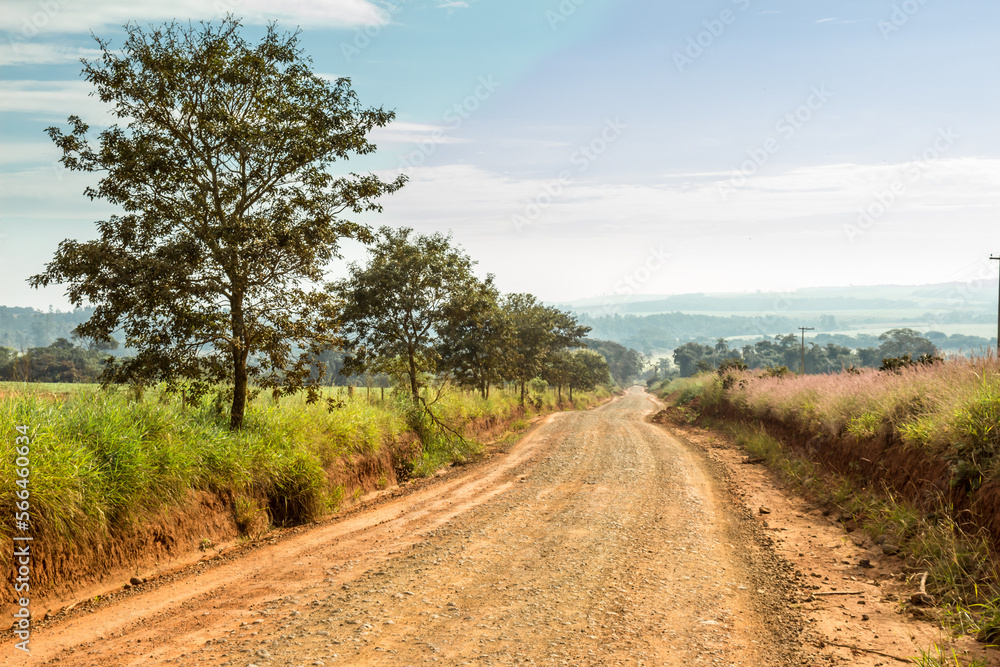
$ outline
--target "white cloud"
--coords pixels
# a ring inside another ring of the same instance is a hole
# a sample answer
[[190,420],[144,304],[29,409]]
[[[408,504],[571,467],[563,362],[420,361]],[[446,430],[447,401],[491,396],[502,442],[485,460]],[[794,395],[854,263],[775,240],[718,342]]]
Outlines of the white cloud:
[[379,144],[392,143],[441,144],[463,143],[467,140],[447,136],[448,127],[435,125],[403,122],[394,122],[383,128],[376,128],[371,131],[368,138],[374,143]]
[[[480,270],[495,272],[504,291],[530,291],[553,300],[616,292],[621,280],[643,262],[652,248],[663,248],[673,256],[668,265],[641,287],[644,294],[745,289],[785,289],[788,285],[903,282],[930,282],[968,261],[968,239],[993,237],[995,211],[1000,202],[1000,158],[942,158],[929,164],[919,180],[905,180],[905,165],[838,164],[808,167],[752,178],[728,203],[721,200],[717,188],[728,181],[728,173],[679,173],[659,178],[656,183],[606,184],[578,173],[559,193],[555,174],[549,179],[521,179],[464,164],[414,169],[405,188],[384,200],[384,213],[369,220],[374,224],[408,225],[422,232],[453,230],[455,239],[480,263]],[[886,212],[871,225],[848,234],[845,227],[857,224],[858,212],[902,177],[906,186]],[[912,261],[903,265],[883,260],[886,245],[911,254]],[[529,222],[519,230],[512,217],[517,214]],[[525,209],[533,202],[539,209],[534,217]]]
[[100,55],[100,50],[91,48],[68,47],[63,45],[38,41],[23,41],[11,40],[7,43],[0,43],[0,66],[12,66],[34,64],[61,64],[73,62],[77,62],[82,58],[92,59]]
[[304,28],[347,27],[385,23],[386,12],[368,0],[284,0],[280,3],[267,0],[148,0],[139,3],[119,0],[7,0],[0,15],[0,29],[11,33],[11,40],[27,41],[49,33],[79,33],[122,25],[129,22],[144,23],[148,22],[217,19],[231,12],[249,24],[263,24],[274,19],[290,28],[298,25]]
[[111,120],[107,114],[107,107],[95,96],[88,95],[94,89],[92,85],[84,81],[51,81],[17,80],[15,81],[0,81],[0,112],[10,112],[31,113],[62,120],[72,114],[79,115],[92,126],[107,125]]
[[62,152],[51,142],[42,141],[30,143],[26,142],[14,143],[8,142],[3,144],[0,154],[0,165],[21,164],[34,164],[57,161]]
[[670,174],[651,184],[605,184],[590,182],[573,173],[572,182],[559,189],[555,175],[550,179],[517,179],[464,164],[415,169],[407,186],[386,201],[386,214],[467,228],[474,234],[505,230],[516,233],[513,217],[518,214],[530,222],[526,229],[534,233],[559,234],[570,228],[580,235],[594,232],[612,223],[641,231],[675,224],[680,231],[691,227],[691,234],[705,233],[699,225],[712,224],[736,230],[755,223],[785,224],[789,221],[811,220],[837,230],[899,181],[903,185],[884,217],[887,222],[918,214],[926,224],[948,224],[958,210],[972,214],[996,206],[1000,189],[1000,159],[976,158],[942,158],[928,163],[916,180],[907,175],[906,165],[874,165],[842,164],[805,167],[770,176],[754,176],[726,202],[720,197],[719,186],[728,182],[727,173]]

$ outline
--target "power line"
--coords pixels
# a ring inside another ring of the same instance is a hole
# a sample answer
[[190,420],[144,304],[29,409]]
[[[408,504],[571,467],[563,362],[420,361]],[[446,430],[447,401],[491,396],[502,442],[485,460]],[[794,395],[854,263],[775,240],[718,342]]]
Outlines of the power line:
[[[1000,357],[1000,287],[998,287],[998,316],[997,343],[998,357]],[[1000,260],[1000,257],[996,257],[991,255],[989,260]]]
[[804,374],[804,335],[805,331],[810,330],[814,330],[814,327],[798,327],[801,331],[801,370],[800,374]]

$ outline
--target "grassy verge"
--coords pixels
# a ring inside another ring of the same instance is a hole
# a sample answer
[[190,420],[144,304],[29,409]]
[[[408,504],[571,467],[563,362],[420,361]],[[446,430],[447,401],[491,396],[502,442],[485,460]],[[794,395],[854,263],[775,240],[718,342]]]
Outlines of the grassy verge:
[[[927,572],[927,589],[943,607],[942,623],[958,634],[978,634],[992,644],[1000,641],[1000,573],[995,555],[996,536],[967,509],[981,503],[992,508],[1000,470],[1000,365],[994,356],[970,360],[962,359],[890,373],[874,371],[846,372],[834,375],[775,378],[748,371],[712,373],[681,379],[659,388],[660,394],[694,417],[720,424],[751,456],[761,458],[789,482],[836,513],[845,524],[866,531],[888,554],[898,549],[913,571]],[[920,460],[943,475],[923,485],[916,494],[911,470],[892,468],[907,460]],[[924,654],[918,664],[951,664],[941,652]]]
[[[180,397],[151,389],[139,400],[123,391],[102,392],[93,387],[0,386],[0,429],[6,444],[0,463],[0,539],[10,541],[17,499],[15,439],[17,426],[26,426],[29,437],[31,534],[53,545],[94,544],[106,541],[159,510],[187,503],[192,492],[210,492],[231,506],[237,527],[245,534],[271,523],[299,524],[336,510],[348,491],[331,473],[366,460],[373,463],[362,470],[382,475],[380,486],[399,456],[410,475],[430,475],[441,465],[475,459],[482,447],[480,436],[525,425],[533,414],[560,409],[552,392],[537,393],[526,412],[513,392],[495,392],[487,401],[475,394],[456,391],[443,395],[433,407],[441,420],[465,430],[464,437],[446,436],[415,419],[407,398],[357,391],[332,413],[322,404],[307,405],[302,397],[256,399],[249,405],[243,431],[229,432],[228,419],[210,400],[183,406]],[[608,395],[605,391],[578,397],[577,408]],[[9,549],[0,559],[9,571]]]

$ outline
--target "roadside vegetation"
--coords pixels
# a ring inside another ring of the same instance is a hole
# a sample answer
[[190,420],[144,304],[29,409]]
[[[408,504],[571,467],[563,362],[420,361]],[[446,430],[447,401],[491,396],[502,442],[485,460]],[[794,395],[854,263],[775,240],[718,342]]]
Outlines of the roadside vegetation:
[[[1000,499],[1000,361],[993,355],[969,359],[888,359],[881,369],[850,370],[835,374],[798,376],[783,369],[751,370],[738,363],[725,364],[717,370],[661,383],[656,390],[692,421],[726,430],[753,459],[760,459],[809,496],[817,499],[849,530],[862,529],[888,554],[901,553],[915,578],[926,571],[926,590],[943,608],[941,622],[957,633],[977,635],[983,641],[1000,644],[1000,573],[995,555],[1000,539],[995,508]],[[938,664],[938,656],[925,655],[923,664]]]
[[[534,415],[561,409],[584,408],[611,395],[607,387],[575,395],[573,403],[558,401],[556,393],[540,382],[531,384],[525,407],[516,388],[498,389],[487,399],[474,392],[453,390],[440,394],[435,407],[441,418],[463,426],[448,434],[415,420],[410,397],[404,393],[350,391],[343,387],[324,392],[339,405],[331,412],[325,403],[308,404],[304,395],[278,399],[262,396],[249,403],[243,429],[230,430],[227,406],[206,397],[183,405],[182,397],[159,388],[148,389],[140,401],[129,390],[102,390],[96,385],[55,385],[11,383],[0,384],[0,431],[11,434],[18,425],[27,425],[31,439],[30,460],[31,531],[37,542],[47,544],[50,551],[109,542],[160,511],[189,503],[193,492],[212,493],[229,507],[238,532],[254,538],[273,524],[296,526],[337,510],[350,497],[361,492],[361,482],[384,488],[391,480],[432,475],[441,465],[470,462],[481,454],[487,441],[524,429]],[[0,503],[7,518],[0,522],[0,539],[10,540],[17,489],[14,456],[0,459]],[[353,467],[375,479],[357,480],[354,488],[336,473]]]
[[899,358],[906,354],[915,359],[925,355],[935,356],[938,351],[933,342],[919,332],[908,328],[893,328],[875,338],[876,346],[854,348],[831,342],[821,345],[809,340],[805,346],[796,334],[778,335],[772,340],[764,339],[738,347],[731,347],[725,338],[718,338],[714,346],[691,342],[679,346],[671,354],[679,376],[688,377],[697,373],[715,369],[725,364],[739,362],[751,369],[764,369],[784,366],[791,369],[800,370],[804,359],[806,374],[820,374],[835,373],[848,368],[879,368],[885,358]]
[[[26,334],[15,337],[20,350],[0,347],[0,374],[18,381],[100,382],[101,389],[49,395],[35,383],[0,392],[0,430],[30,439],[30,496],[32,536],[50,550],[37,571],[55,580],[67,552],[104,561],[107,544],[160,509],[196,505],[192,493],[214,493],[244,535],[277,524],[306,523],[340,506],[344,499],[410,476],[428,476],[444,464],[470,462],[482,452],[483,441],[525,426],[534,414],[590,404],[608,395],[614,381],[608,358],[586,348],[587,325],[527,294],[502,294],[449,235],[383,227],[376,231],[353,220],[405,185],[405,174],[384,182],[377,175],[352,173],[343,162],[375,151],[368,134],[393,122],[395,112],[362,106],[349,78],[330,79],[315,73],[296,32],[284,33],[271,23],[255,44],[244,39],[239,18],[229,15],[217,23],[126,26],[122,44],[95,37],[101,57],[83,61],[83,76],[124,123],[96,132],[77,114],[46,130],[68,170],[102,174],[86,195],[117,207],[120,213],[98,223],[90,241],[64,240],[44,270],[27,280],[34,288],[63,284],[68,299],[87,319],[50,345],[25,350]],[[17,490],[13,456],[0,461],[0,538],[11,535]],[[346,239],[366,245],[370,255],[340,282],[324,282]],[[365,379],[366,390],[330,388],[333,375]],[[47,340],[54,318],[32,318],[32,340]],[[634,373],[618,362],[615,377]]]

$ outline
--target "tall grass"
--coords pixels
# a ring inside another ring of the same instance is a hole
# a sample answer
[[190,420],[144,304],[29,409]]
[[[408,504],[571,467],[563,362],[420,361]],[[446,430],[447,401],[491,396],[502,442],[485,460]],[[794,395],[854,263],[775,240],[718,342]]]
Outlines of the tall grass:
[[966,460],[980,468],[986,478],[996,478],[1000,471],[1000,363],[993,354],[976,358],[958,358],[928,366],[911,367],[894,374],[866,368],[860,372],[778,378],[764,377],[754,371],[730,372],[735,381],[725,388],[713,373],[675,381],[662,389],[664,393],[680,393],[681,401],[699,395],[703,409],[726,409],[756,420],[773,421],[796,427],[803,433],[826,436],[892,437],[936,455]]
[[[249,526],[263,510],[276,522],[296,523],[310,520],[336,508],[344,495],[344,488],[331,485],[328,473],[338,461],[377,453],[419,426],[426,442],[414,472],[427,475],[446,462],[471,460],[481,451],[473,433],[462,439],[438,435],[429,424],[414,424],[408,398],[390,393],[383,402],[359,392],[331,413],[323,403],[308,405],[302,395],[275,400],[263,396],[249,403],[242,431],[228,431],[228,418],[209,399],[182,407],[181,397],[153,389],[139,402],[125,392],[106,392],[91,388],[55,395],[45,386],[27,389],[7,387],[0,394],[0,432],[9,445],[0,461],[0,540],[10,537],[16,497],[14,439],[16,426],[28,426],[30,437],[30,497],[33,528],[70,543],[82,536],[105,538],[114,531],[132,524],[155,510],[185,502],[192,491],[212,491],[232,501],[238,524]],[[499,391],[486,400],[475,394],[454,391],[445,393],[434,407],[441,420],[457,426],[489,420],[502,425],[523,414],[514,393]],[[538,411],[556,409],[554,394],[535,397]],[[595,400],[596,393],[579,400]]]
[[987,530],[964,530],[956,523],[956,513],[947,498],[922,498],[919,509],[890,488],[873,489],[870,479],[849,479],[826,469],[772,437],[763,425],[776,424],[797,433],[803,442],[824,437],[859,441],[902,442],[904,447],[916,448],[930,459],[950,463],[952,484],[971,491],[1000,475],[1000,364],[994,354],[982,357],[953,359],[932,365],[907,368],[898,373],[867,370],[835,374],[776,378],[752,371],[729,371],[727,379],[714,373],[678,380],[660,389],[677,403],[697,399],[700,411],[737,418],[729,428],[739,444],[826,503],[835,506],[873,536],[879,536],[900,548],[913,565],[928,572],[927,589],[950,608],[947,615],[961,632],[1000,622],[1000,576]]

